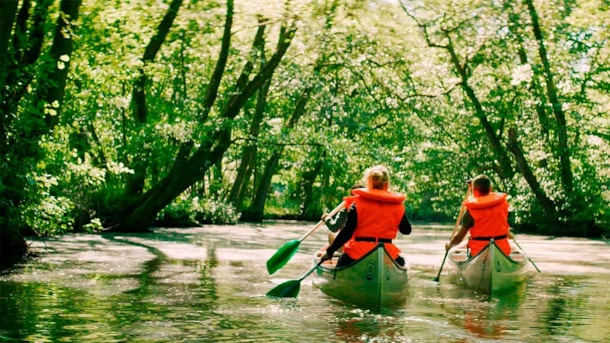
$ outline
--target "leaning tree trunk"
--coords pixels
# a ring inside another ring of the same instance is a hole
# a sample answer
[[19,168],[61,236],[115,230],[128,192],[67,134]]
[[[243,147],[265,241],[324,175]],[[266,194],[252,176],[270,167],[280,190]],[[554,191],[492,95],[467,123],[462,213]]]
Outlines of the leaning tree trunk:
[[488,119],[484,108],[474,90],[469,83],[469,77],[466,71],[466,65],[459,58],[452,45],[448,32],[445,33],[450,43],[446,47],[451,59],[454,68],[460,77],[461,81],[460,85],[474,108],[474,114],[478,119],[485,132],[492,149],[500,164],[499,169],[500,173],[500,177],[504,179],[511,178],[514,174],[513,168],[505,148],[503,146],[500,138],[491,124]]
[[541,205],[551,224],[557,224],[556,218],[558,218],[558,215],[555,204],[545,193],[529,165],[523,152],[518,142],[517,137],[516,130],[512,127],[509,131],[508,147],[514,155],[519,170],[530,187],[539,203]]
[[[184,0],[173,0],[158,27],[156,32],[145,49],[142,60],[144,65],[154,60],[158,53],[170,30]],[[147,121],[148,111],[146,100],[146,86],[148,79],[143,66],[138,70],[139,75],[134,82],[132,93],[131,105],[135,121],[136,130]],[[129,165],[134,172],[128,176],[126,191],[126,196],[131,196],[139,194],[143,191],[146,177],[146,172],[149,162],[144,158],[137,158],[132,158],[132,162],[125,161],[126,165]],[[144,156],[149,155],[144,148],[135,150]]]
[[[258,92],[256,104],[246,143],[245,144],[235,180],[231,189],[229,196],[229,201],[236,206],[241,211],[250,179],[256,167],[257,141],[260,131],[261,125],[265,115],[265,110],[267,103],[267,97],[270,86],[270,80],[267,80]],[[253,55],[253,60],[259,59],[261,62],[261,68],[265,66],[266,60],[264,48],[264,32],[266,27],[264,24],[263,18],[259,18],[259,27],[255,38],[251,55]]]
[[[220,160],[232,143],[230,126],[220,124],[217,131],[209,136],[197,149],[193,154],[187,157],[189,150],[195,144],[191,143],[184,144],[181,154],[177,157],[170,173],[156,185],[142,195],[132,201],[133,207],[128,207],[123,213],[122,218],[118,218],[118,224],[113,229],[117,231],[139,231],[146,230],[153,222],[157,213],[190,186],[201,179],[209,168]],[[282,26],[278,39],[276,51],[269,61],[249,82],[241,78],[237,80],[235,89],[239,90],[229,100],[227,106],[220,116],[229,122],[235,118],[249,99],[270,79],[281,61],[291,43],[297,28],[293,25],[289,27]],[[227,50],[220,53],[228,53],[229,44],[224,44],[224,40],[229,40],[231,30],[225,30],[226,34],[222,41]],[[215,97],[212,93],[210,96]]]
[[571,166],[566,117],[563,107],[558,95],[557,88],[548,58],[543,36],[539,22],[539,18],[536,10],[533,4],[532,0],[525,0],[530,15],[533,33],[538,45],[538,51],[542,64],[545,76],[547,95],[552,106],[552,110],[556,120],[558,141],[556,154],[559,157],[562,183],[565,193],[572,194],[573,190],[573,176]]

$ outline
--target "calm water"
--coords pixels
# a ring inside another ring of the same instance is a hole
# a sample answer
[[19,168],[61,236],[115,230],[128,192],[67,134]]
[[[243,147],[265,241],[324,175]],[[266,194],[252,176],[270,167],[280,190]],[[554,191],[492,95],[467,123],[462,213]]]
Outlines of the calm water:
[[261,225],[209,226],[186,229],[159,229],[150,234],[68,235],[51,240],[32,242],[32,247],[40,254],[39,258],[0,276],[0,341],[37,342],[563,342],[609,342],[610,336],[607,320],[610,310],[610,249],[608,241],[518,235],[517,240],[542,271],[520,289],[500,298],[486,299],[458,288],[448,277],[450,265],[446,263],[439,283],[433,282],[444,255],[443,245],[452,231],[450,226],[415,226],[413,235],[399,237],[397,243],[410,261],[410,292],[406,303],[399,309],[371,312],[330,298],[312,286],[310,278],[303,280],[298,299],[272,299],[265,297],[266,292],[283,281],[299,278],[310,267],[311,255],[326,239],[326,228],[321,228],[302,242],[298,252],[285,267],[272,276],[266,274],[265,261],[285,242],[298,238],[312,227],[312,223],[270,223]]

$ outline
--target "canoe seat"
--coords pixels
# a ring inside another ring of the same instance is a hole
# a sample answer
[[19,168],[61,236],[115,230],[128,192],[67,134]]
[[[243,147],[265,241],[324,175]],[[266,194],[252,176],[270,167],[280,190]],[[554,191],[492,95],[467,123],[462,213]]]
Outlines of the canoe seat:
[[468,255],[466,250],[462,250],[460,249],[452,252],[452,258],[454,261],[459,262],[464,261],[468,259]]

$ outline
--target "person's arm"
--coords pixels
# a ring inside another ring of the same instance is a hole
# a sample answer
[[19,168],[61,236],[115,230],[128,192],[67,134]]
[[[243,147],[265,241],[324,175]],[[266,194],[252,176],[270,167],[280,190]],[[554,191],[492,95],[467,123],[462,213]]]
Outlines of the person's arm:
[[326,225],[331,232],[336,232],[341,229],[345,224],[347,216],[347,210],[345,209],[341,209],[334,217],[330,217],[326,216],[324,219],[324,221]]
[[468,232],[470,228],[474,226],[474,220],[471,216],[467,210],[463,215],[461,226],[459,231],[452,236],[450,240],[445,246],[446,250],[448,250],[462,242],[462,241]]
[[352,206],[347,213],[347,219],[344,227],[340,230],[332,244],[327,248],[326,253],[322,256],[321,261],[332,259],[334,253],[343,246],[346,242],[350,240],[354,233],[356,228],[357,220],[357,212],[354,206]]
[[348,211],[347,215],[347,219],[344,228],[340,231],[330,247],[327,250],[328,253],[332,252],[333,253],[337,250],[341,248],[346,242],[350,240],[354,233],[356,228],[357,220],[357,212],[355,207]]
[[409,221],[407,215],[406,217],[406,212],[405,212],[399,224],[399,232],[405,235],[409,235],[411,233],[412,229],[411,223]]

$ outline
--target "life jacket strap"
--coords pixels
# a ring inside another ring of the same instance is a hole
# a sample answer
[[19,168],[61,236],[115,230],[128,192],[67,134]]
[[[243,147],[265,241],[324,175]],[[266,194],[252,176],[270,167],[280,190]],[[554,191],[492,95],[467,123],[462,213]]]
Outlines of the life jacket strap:
[[388,243],[392,243],[392,239],[383,238],[367,237],[355,237],[355,241],[360,242],[372,242],[376,243],[379,242]]
[[485,241],[496,240],[506,239],[507,237],[507,235],[498,235],[500,236],[484,237],[486,236],[476,237],[470,237],[471,240],[480,241]]

